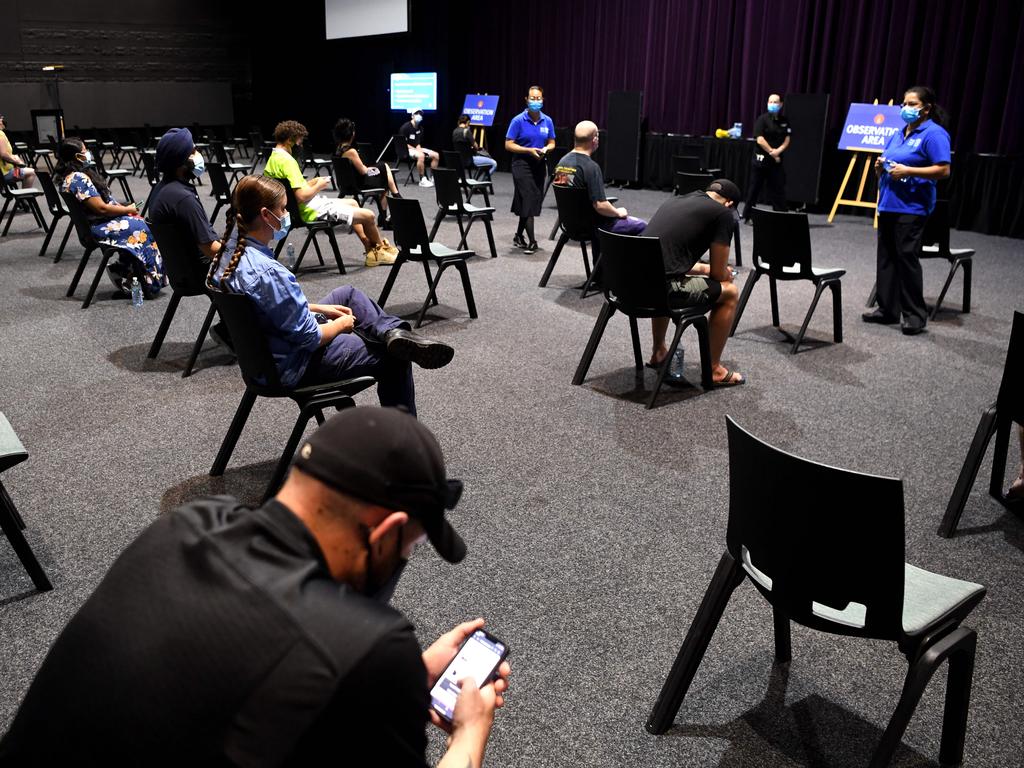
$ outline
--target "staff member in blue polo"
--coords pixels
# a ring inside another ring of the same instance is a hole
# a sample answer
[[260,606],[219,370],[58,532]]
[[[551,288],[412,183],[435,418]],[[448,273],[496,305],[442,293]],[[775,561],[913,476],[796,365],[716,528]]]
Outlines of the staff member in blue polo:
[[555,147],[555,130],[552,120],[541,111],[543,106],[543,89],[536,85],[529,88],[526,100],[527,108],[512,119],[506,135],[505,150],[512,154],[511,169],[513,175],[514,191],[511,211],[520,218],[512,245],[523,249],[524,253],[533,254],[538,248],[535,235],[533,217],[540,215],[546,174],[545,155]]
[[936,181],[950,176],[950,136],[942,126],[945,116],[931,88],[915,85],[906,91],[900,115],[907,124],[905,129],[894,134],[875,163],[875,171],[879,181],[877,267],[877,309],[862,316],[865,322],[888,324],[900,322],[904,335],[917,335],[925,330],[927,311],[923,295],[923,278],[919,259],[926,219],[935,207]]

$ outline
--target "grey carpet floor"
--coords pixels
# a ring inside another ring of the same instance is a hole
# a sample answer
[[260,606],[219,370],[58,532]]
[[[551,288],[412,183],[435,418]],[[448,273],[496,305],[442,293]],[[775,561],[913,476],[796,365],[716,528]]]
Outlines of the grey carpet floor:
[[[1013,311],[1024,308],[1024,256],[1021,241],[954,231],[954,245],[977,248],[973,312],[961,316],[959,277],[938,320],[919,338],[859,321],[873,278],[875,236],[867,217],[811,218],[816,263],[843,267],[844,344],[831,343],[831,301],[826,294],[797,356],[770,322],[767,285],[758,285],[724,361],[749,377],[746,386],[727,390],[668,390],[652,412],[641,407],[655,373],[635,384],[627,322],[614,317],[583,387],[569,384],[602,300],[578,298],[582,267],[577,249],[568,247],[547,289],[536,286],[554,243],[530,257],[512,249],[511,178],[499,174],[496,193],[498,259],[475,258],[470,265],[480,318],[469,320],[457,277],[446,277],[423,332],[454,344],[456,359],[444,370],[415,372],[421,418],[440,438],[452,475],[465,479],[466,493],[452,518],[470,546],[467,561],[453,567],[424,552],[407,569],[395,599],[426,643],[458,621],[481,614],[512,649],[513,687],[490,740],[489,764],[497,766],[857,766],[866,764],[899,695],[906,664],[894,645],[825,636],[795,627],[792,665],[772,671],[771,611],[748,584],[737,590],[672,730],[660,738],[645,733],[643,724],[724,547],[728,484],[725,415],[772,443],[818,461],[905,480],[907,560],[919,566],[986,585],[990,593],[968,622],[980,633],[965,763],[976,766],[1021,765],[1022,743],[1024,523],[985,494],[987,459],[956,538],[944,541],[935,532],[979,417],[996,395]],[[42,236],[20,215],[0,248],[0,405],[32,455],[2,478],[28,523],[28,538],[55,583],[55,591],[37,595],[8,546],[0,546],[0,730],[7,726],[47,648],[126,544],[162,511],[209,491],[257,499],[295,417],[291,402],[258,402],[223,479],[206,475],[244,387],[237,371],[210,340],[192,378],[180,378],[207,301],[184,299],[158,360],[145,357],[168,298],[134,309],[102,283],[99,299],[88,311],[64,295],[81,249],[73,244],[60,264],[37,255]],[[896,765],[933,765],[938,753],[944,683],[944,672],[932,682],[906,734]],[[377,296],[388,269],[363,269],[357,240],[344,236],[345,278],[331,266],[300,273],[300,283],[314,301],[344,281]],[[410,315],[426,295],[421,272],[410,267],[400,278],[387,309]],[[809,283],[780,289],[783,329],[795,333],[813,294]],[[650,217],[666,195],[650,191],[621,191],[621,201],[636,215]],[[925,296],[934,301],[947,269],[938,262],[925,263]],[[688,378],[698,380],[695,336],[685,334]],[[408,186],[403,190],[433,212],[433,192]],[[546,235],[555,219],[552,198],[536,228]],[[438,240],[454,246],[455,223],[445,223]],[[484,231],[476,227],[469,244],[485,252]],[[442,738],[432,735],[432,756],[440,754]],[[376,404],[372,390],[358,402]]]

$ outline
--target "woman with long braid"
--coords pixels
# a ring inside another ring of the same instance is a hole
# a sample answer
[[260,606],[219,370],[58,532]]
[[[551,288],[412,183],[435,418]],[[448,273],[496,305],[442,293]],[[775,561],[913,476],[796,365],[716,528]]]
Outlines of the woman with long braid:
[[268,244],[285,236],[290,225],[284,189],[279,182],[263,176],[245,176],[235,186],[222,248],[211,264],[207,283],[212,290],[245,294],[252,300],[284,385],[291,387],[365,375],[376,377],[378,397],[382,406],[404,406],[415,416],[415,394],[410,362],[425,368],[439,368],[448,364],[454,355],[453,347],[426,339],[412,332],[406,322],[387,314],[363,292],[349,285],[336,288],[319,304],[309,304],[293,274],[276,260]]

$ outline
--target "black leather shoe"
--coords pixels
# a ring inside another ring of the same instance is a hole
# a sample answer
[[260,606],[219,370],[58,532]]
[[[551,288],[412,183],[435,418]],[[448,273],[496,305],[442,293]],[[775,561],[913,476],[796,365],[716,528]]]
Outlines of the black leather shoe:
[[399,328],[388,330],[384,335],[383,340],[386,345],[387,352],[395,358],[412,362],[425,369],[434,369],[444,367],[454,358],[454,348],[444,343],[427,339],[412,331]]
[[874,311],[863,313],[861,316],[863,321],[869,323],[884,324],[889,325],[899,323],[899,318],[891,318],[887,316],[879,309],[872,310]]
[[901,327],[902,334],[909,336],[923,334],[926,330],[923,325],[915,325],[907,323],[903,323]]

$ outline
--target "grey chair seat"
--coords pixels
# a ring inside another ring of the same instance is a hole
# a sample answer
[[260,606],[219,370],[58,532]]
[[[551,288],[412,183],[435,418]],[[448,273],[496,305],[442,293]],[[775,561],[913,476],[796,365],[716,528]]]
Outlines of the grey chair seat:
[[[814,276],[819,279],[827,279],[840,278],[845,275],[846,269],[837,269],[811,266],[811,271]],[[807,279],[801,273],[801,266],[798,264],[789,266],[785,266],[781,268],[782,273],[786,276],[792,275],[793,279]],[[762,259],[762,263],[766,268],[770,268],[770,263]],[[776,275],[777,279],[784,279],[786,278]]]
[[[473,215],[492,214],[497,210],[493,207],[483,206],[478,206],[467,203],[462,203],[462,209],[466,214]],[[448,212],[452,214],[460,213],[457,205],[450,205],[447,209]]]
[[127,177],[130,172],[128,169],[109,169],[105,171],[108,178],[120,178]]
[[[433,241],[430,245],[430,250],[433,257],[437,258],[460,257],[468,255],[474,255],[474,251],[452,249],[452,248]],[[414,255],[418,256],[422,255],[421,246],[415,246],[409,250]]]
[[18,199],[40,197],[43,193],[42,189],[35,188],[9,188],[9,193],[13,198]]
[[[954,258],[974,255],[976,249],[962,248],[949,248],[949,255]],[[926,254],[933,257],[941,256],[940,247],[936,244],[931,245],[924,245],[922,248],[922,255]]]
[[4,471],[27,459],[28,455],[26,450],[4,414],[0,411],[0,472]]
[[904,599],[902,619],[903,631],[909,635],[918,635],[952,617],[964,618],[985,595],[985,586],[930,572],[907,563],[905,567]]

